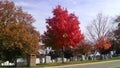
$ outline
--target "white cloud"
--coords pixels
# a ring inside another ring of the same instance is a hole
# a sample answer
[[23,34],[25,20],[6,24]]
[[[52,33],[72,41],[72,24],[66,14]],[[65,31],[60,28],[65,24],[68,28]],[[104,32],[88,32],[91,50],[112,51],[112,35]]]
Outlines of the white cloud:
[[53,15],[51,14],[53,13],[51,13],[53,9],[54,7],[55,9],[55,6],[59,4],[63,6],[61,7],[67,8],[69,12],[69,13],[73,13],[73,11],[76,15],[77,16],[78,16],[81,23],[81,27],[82,31],[85,31],[86,26],[90,24],[92,19],[94,19],[96,16],[96,14],[102,12],[103,14],[112,16],[116,15],[120,13],[120,0],[113,0],[115,1],[111,0],[16,0],[13,2],[15,2],[17,6],[22,6],[25,11],[32,14],[35,17],[36,21],[34,24],[35,28],[36,26],[38,31],[39,30],[42,34],[44,31],[45,29],[46,31],[45,23],[45,19]]

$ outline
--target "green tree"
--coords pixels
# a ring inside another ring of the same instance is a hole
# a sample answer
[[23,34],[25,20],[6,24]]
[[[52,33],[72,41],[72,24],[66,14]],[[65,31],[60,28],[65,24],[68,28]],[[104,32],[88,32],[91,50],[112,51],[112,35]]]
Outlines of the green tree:
[[118,25],[116,30],[114,30],[114,37],[115,39],[113,41],[113,47],[116,51],[116,54],[120,54],[120,16],[118,16],[115,20],[115,21]]

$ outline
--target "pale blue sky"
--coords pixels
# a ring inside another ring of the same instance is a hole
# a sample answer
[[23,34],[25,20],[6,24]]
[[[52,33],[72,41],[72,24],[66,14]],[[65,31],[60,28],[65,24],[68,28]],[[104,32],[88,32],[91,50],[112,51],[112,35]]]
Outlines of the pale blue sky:
[[32,14],[32,15],[35,19],[36,20],[34,24],[33,24],[40,33],[43,34],[43,33],[46,29],[46,23],[45,23],[47,18],[50,17],[52,17],[52,11],[58,4],[62,6],[63,7],[68,9],[69,13],[75,13],[77,17],[78,15],[79,19],[79,20],[81,24],[80,25],[82,32],[86,33],[85,32],[86,26],[90,24],[91,23],[92,23],[91,21],[95,18],[98,13],[104,13],[102,14],[107,15],[115,17],[116,15],[120,15],[120,0],[11,0],[15,2],[16,6],[21,6],[25,12],[27,12],[31,14]]

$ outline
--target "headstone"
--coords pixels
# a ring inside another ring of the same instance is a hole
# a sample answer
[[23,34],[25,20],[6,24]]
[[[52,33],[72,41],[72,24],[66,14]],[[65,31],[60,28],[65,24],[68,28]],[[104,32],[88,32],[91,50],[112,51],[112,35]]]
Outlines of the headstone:
[[50,63],[51,61],[51,57],[50,56],[46,56],[46,63]]
[[27,64],[27,60],[23,58],[17,58],[17,62],[16,66],[19,67],[20,65],[20,67],[28,65]]
[[82,55],[82,60],[85,60],[85,55]]

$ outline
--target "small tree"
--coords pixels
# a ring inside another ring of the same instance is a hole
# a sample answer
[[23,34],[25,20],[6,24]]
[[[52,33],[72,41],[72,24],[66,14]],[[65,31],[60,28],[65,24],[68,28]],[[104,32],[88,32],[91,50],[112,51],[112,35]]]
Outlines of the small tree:
[[102,55],[104,55],[108,53],[111,46],[110,40],[104,37],[104,36],[102,37],[98,40],[98,41],[95,46],[96,50]]
[[80,57],[82,55],[86,55],[86,58],[90,53],[91,55],[92,49],[92,44],[91,43],[86,41],[82,41],[81,44],[74,49],[74,55],[78,57]]

